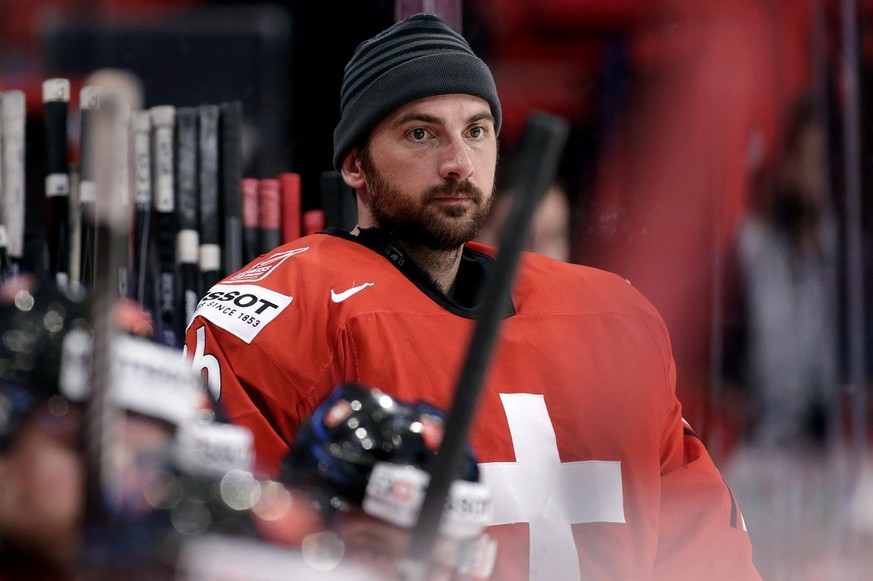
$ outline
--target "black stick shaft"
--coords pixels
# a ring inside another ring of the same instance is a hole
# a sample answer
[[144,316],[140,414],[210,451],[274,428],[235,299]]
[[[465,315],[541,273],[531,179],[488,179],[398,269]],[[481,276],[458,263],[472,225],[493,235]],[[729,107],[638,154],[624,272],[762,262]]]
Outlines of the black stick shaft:
[[522,251],[526,245],[536,207],[553,180],[567,135],[567,123],[563,119],[543,113],[530,116],[521,143],[519,157],[519,172],[515,186],[514,202],[507,221],[502,228],[494,271],[487,281],[480,297],[482,309],[475,326],[447,420],[444,438],[430,471],[431,479],[410,544],[409,557],[413,563],[425,564],[429,562],[450,486],[463,457],[464,447],[497,339],[502,316],[509,301],[512,284]]
[[157,338],[159,342],[171,346],[179,346],[180,342],[177,331],[177,286],[175,280],[176,252],[175,248],[177,227],[175,211],[174,141],[175,107],[166,105],[152,108],[154,179],[155,237],[158,267],[157,318]]
[[222,245],[223,275],[232,274],[243,267],[243,252],[241,182],[243,176],[242,163],[242,132],[243,114],[241,101],[234,101],[221,104],[220,125],[220,200],[224,225]]
[[96,238],[94,226],[94,206],[96,199],[96,187],[93,174],[93,164],[89,157],[94,154],[92,144],[95,116],[100,103],[100,88],[92,86],[84,87],[80,94],[81,123],[80,140],[81,161],[80,165],[79,194],[79,242],[80,246],[78,250],[79,260],[79,272],[78,280],[88,289],[94,289],[94,279],[96,244]]
[[181,336],[184,332],[184,328],[193,313],[193,307],[201,294],[198,264],[199,236],[200,217],[199,210],[200,191],[198,176],[199,155],[198,134],[198,109],[193,107],[181,107],[176,109],[176,189],[177,193],[176,210],[178,229],[176,236],[176,259],[178,266],[181,308],[179,312],[183,315],[177,319],[177,334]]
[[65,288],[69,281],[69,204],[70,182],[68,157],[67,130],[68,108],[70,96],[70,85],[68,79],[55,78],[46,80],[43,84],[43,96],[47,152],[46,158],[47,170],[45,190],[48,208],[48,220],[47,224],[51,273],[55,275],[58,285]]
[[219,130],[220,106],[206,104],[198,107],[199,129],[198,139],[199,153],[199,167],[198,174],[200,194],[199,212],[200,216],[200,237],[199,260],[200,279],[204,290],[212,287],[221,278],[222,266],[221,230],[222,226],[219,196]]
[[132,115],[131,103],[126,96],[119,92],[110,92],[106,98],[113,100],[114,114],[116,118],[117,147],[115,179],[112,191],[115,210],[120,220],[124,220],[123,228],[124,238],[119,240],[119,247],[117,257],[117,291],[119,297],[132,297],[130,286],[130,255],[131,251],[129,230],[131,215],[132,184],[131,179],[131,136],[130,127]]

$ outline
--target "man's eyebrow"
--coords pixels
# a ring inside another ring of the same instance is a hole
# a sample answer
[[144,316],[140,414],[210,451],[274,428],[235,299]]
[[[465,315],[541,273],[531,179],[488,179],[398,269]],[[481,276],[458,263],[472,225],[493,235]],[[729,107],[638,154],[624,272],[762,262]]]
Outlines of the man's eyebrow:
[[[396,120],[392,125],[396,127],[412,121],[439,125],[445,122],[439,117],[433,115],[422,113],[415,113],[413,112],[405,115]],[[476,114],[467,119],[467,124],[484,120],[494,123],[494,117],[488,112],[483,112]]]
[[489,121],[493,124],[495,120],[492,114],[488,112],[483,112],[473,116],[469,120],[468,118],[468,123],[476,122],[486,120],[484,121]]
[[399,126],[412,121],[416,121],[431,124],[441,124],[442,120],[438,117],[432,115],[420,113],[409,113],[397,119],[393,124],[395,126]]

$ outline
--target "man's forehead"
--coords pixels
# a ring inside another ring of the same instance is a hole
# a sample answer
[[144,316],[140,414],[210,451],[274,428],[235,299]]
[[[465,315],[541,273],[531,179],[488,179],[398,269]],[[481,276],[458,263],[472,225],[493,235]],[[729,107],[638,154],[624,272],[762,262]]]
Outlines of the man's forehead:
[[390,122],[396,122],[409,118],[415,118],[419,116],[428,116],[442,119],[451,116],[460,116],[464,118],[482,117],[483,115],[489,120],[493,121],[493,117],[489,103],[485,100],[477,96],[466,94],[449,94],[432,96],[409,102],[395,110],[386,120]]

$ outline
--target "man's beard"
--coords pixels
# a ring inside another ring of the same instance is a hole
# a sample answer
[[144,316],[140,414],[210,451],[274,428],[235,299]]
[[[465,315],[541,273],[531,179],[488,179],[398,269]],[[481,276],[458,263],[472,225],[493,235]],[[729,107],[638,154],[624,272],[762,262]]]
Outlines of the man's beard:
[[[375,166],[365,149],[361,162],[370,195],[369,207],[377,224],[410,245],[423,246],[432,250],[453,250],[475,238],[488,215],[494,195],[486,196],[478,187],[468,180],[458,181],[448,181],[426,190],[421,197],[412,197],[405,195],[387,181]],[[469,198],[471,203],[459,204],[431,204],[433,199],[461,192]]]

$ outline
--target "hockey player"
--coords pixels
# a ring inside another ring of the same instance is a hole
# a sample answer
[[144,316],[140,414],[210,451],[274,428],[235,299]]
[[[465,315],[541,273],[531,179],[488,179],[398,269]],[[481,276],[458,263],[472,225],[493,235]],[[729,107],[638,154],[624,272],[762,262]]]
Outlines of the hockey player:
[[[476,296],[493,265],[494,248],[470,243],[488,212],[494,187],[502,111],[492,75],[462,37],[432,15],[414,15],[360,44],[346,67],[341,97],[341,117],[334,134],[334,165],[357,194],[358,224],[353,232],[327,231],[278,248],[212,287],[199,304],[186,335],[186,351],[234,421],[253,429],[259,463],[272,474],[293,443],[300,423],[342,382],[375,385],[403,401],[424,401],[447,410],[464,355],[478,309]],[[736,501],[693,429],[684,422],[675,391],[675,370],[668,333],[658,312],[625,279],[600,271],[528,254],[523,258],[470,437],[485,482],[495,495],[490,534],[498,540],[496,579],[757,579],[748,536]]]

